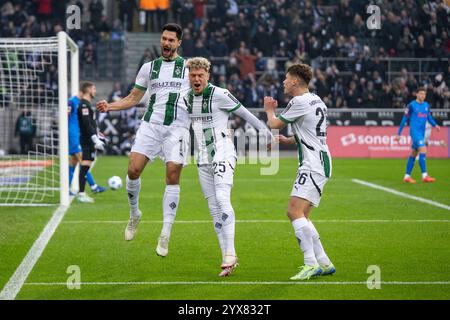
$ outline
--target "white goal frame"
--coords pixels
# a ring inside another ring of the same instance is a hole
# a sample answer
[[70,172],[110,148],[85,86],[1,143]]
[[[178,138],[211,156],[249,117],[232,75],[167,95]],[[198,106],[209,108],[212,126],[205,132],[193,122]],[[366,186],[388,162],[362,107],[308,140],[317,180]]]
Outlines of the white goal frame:
[[[68,101],[69,95],[68,80],[68,56],[67,52],[70,52],[70,92],[72,96],[78,94],[79,88],[79,52],[77,44],[62,30],[56,37],[42,38],[2,38],[3,48],[7,42],[7,47],[26,48],[35,45],[41,47],[47,44],[51,50],[57,50],[58,70],[58,141],[59,169],[59,190],[60,194],[59,205],[64,206],[69,206],[70,202],[69,191],[69,167],[68,124]],[[44,206],[50,204],[30,203],[0,203],[0,206]],[[55,45],[57,42],[57,49]]]

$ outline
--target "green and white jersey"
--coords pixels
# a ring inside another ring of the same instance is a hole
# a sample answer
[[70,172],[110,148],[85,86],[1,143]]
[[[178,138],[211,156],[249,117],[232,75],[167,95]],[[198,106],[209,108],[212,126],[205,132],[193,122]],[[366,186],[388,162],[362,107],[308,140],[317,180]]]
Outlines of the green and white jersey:
[[227,90],[208,84],[201,94],[197,95],[191,89],[184,98],[187,108],[196,140],[195,142],[198,154],[197,159],[197,164],[211,164],[214,162],[224,161],[232,157],[236,157],[236,153],[228,125],[229,114],[241,107],[241,103]]
[[135,88],[144,91],[148,90],[149,96],[149,101],[147,109],[142,119],[144,121],[164,125],[171,125],[189,128],[189,121],[185,104],[183,103],[182,98],[188,91],[190,87],[188,77],[188,70],[185,65],[186,60],[178,56],[178,57],[171,61],[164,61],[162,57],[144,64],[141,68],[136,78],[135,84]]
[[300,96],[294,97],[288,104],[284,111],[277,117],[287,124],[291,123],[297,144],[300,168],[306,170],[318,173],[326,177],[331,177],[332,169],[331,156],[326,141],[327,113],[327,107],[317,94],[307,92]]

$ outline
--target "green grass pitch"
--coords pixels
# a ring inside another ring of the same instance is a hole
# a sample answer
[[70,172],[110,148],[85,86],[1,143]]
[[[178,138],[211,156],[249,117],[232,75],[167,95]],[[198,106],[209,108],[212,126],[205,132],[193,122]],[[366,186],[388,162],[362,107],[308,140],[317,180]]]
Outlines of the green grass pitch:
[[[276,176],[261,176],[259,165],[237,165],[232,200],[238,222],[236,226],[236,246],[240,264],[231,277],[223,279],[218,277],[220,262],[220,252],[206,202],[201,193],[195,165],[188,165],[182,174],[180,203],[167,257],[158,257],[154,251],[161,226],[164,183],[164,170],[160,160],[148,166],[143,174],[140,204],[143,216],[136,239],[125,243],[123,234],[128,217],[128,206],[125,188],[96,195],[96,204],[79,204],[74,201],[19,293],[16,299],[450,299],[450,214],[449,210],[357,184],[352,179],[358,179],[450,206],[450,160],[428,160],[428,172],[438,180],[433,184],[422,184],[419,178],[419,167],[415,168],[413,177],[419,180],[416,185],[404,185],[402,181],[406,160],[396,159],[361,160],[357,159],[335,159],[333,163],[333,176],[326,186],[320,207],[313,210],[312,216],[326,250],[338,271],[332,276],[315,278],[309,282],[292,284],[288,278],[295,274],[303,259],[285,212],[297,166],[297,159],[280,159],[280,170]],[[0,207],[0,289],[8,281],[47,222],[55,208],[18,208]],[[126,176],[127,157],[100,157],[94,169],[94,176],[99,184],[106,185],[107,179],[112,175]],[[80,267],[82,288],[69,290],[65,284],[69,276],[66,271],[72,264]],[[367,270],[373,264],[381,269],[381,289],[370,289],[365,284],[369,276]]]

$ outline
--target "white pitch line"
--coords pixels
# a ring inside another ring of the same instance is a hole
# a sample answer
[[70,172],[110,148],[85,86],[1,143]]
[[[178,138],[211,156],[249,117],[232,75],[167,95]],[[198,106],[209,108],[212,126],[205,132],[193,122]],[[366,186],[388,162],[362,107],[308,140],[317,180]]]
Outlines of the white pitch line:
[[34,243],[21,263],[4,287],[0,294],[0,300],[14,300],[16,296],[19,292],[28,276],[44,250],[69,207],[67,206],[59,206],[46,226],[38,238]]
[[[367,281],[359,281],[353,282],[349,281],[329,282],[324,281],[322,282],[307,281],[303,282],[295,281],[242,281],[239,282],[235,281],[226,282],[220,281],[176,281],[172,282],[154,281],[145,281],[141,282],[89,282],[71,283],[71,285],[103,286],[122,286],[120,285],[131,286],[136,285],[140,286],[163,285],[367,285]],[[419,282],[397,281],[382,281],[380,282],[370,282],[370,284],[393,285],[450,285],[450,281],[425,281]],[[67,286],[67,282],[34,282],[32,283],[24,283],[28,286]]]
[[[314,223],[450,223],[450,220],[446,219],[436,220],[431,219],[425,220],[426,219],[416,220],[391,220],[387,219],[381,220],[370,219],[366,220],[333,220],[313,220]],[[92,220],[94,221],[86,220],[76,220],[70,221],[64,221],[63,224],[86,224],[90,223],[97,224],[123,224],[128,222],[128,220]],[[287,219],[285,220],[236,220],[236,223],[290,223]],[[212,220],[198,220],[184,221],[175,221],[176,224],[207,224],[212,223]],[[148,224],[162,224],[164,221],[144,220],[139,223]]]
[[[42,232],[33,244],[27,254],[0,293],[0,300],[14,300],[21,289],[36,263],[39,259],[53,235],[59,225],[63,219],[74,198],[71,196],[69,206],[59,206],[54,213]],[[96,160],[91,164],[91,169],[95,166]]]
[[397,195],[403,197],[418,201],[424,203],[428,204],[441,208],[445,209],[450,211],[450,206],[437,202],[424,198],[415,196],[402,192],[392,189],[375,184],[365,181],[357,179],[352,179],[353,182],[373,188]]

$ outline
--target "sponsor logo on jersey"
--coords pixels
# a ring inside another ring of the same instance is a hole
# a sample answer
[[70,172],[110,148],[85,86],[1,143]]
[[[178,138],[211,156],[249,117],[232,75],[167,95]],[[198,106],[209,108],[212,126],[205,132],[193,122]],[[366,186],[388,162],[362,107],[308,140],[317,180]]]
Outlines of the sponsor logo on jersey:
[[87,108],[82,108],[82,115],[86,116],[89,115],[89,109]]
[[172,81],[167,81],[163,82],[156,82],[152,83],[151,88],[152,89],[157,89],[168,88],[178,90],[180,90],[182,86],[182,82]]

